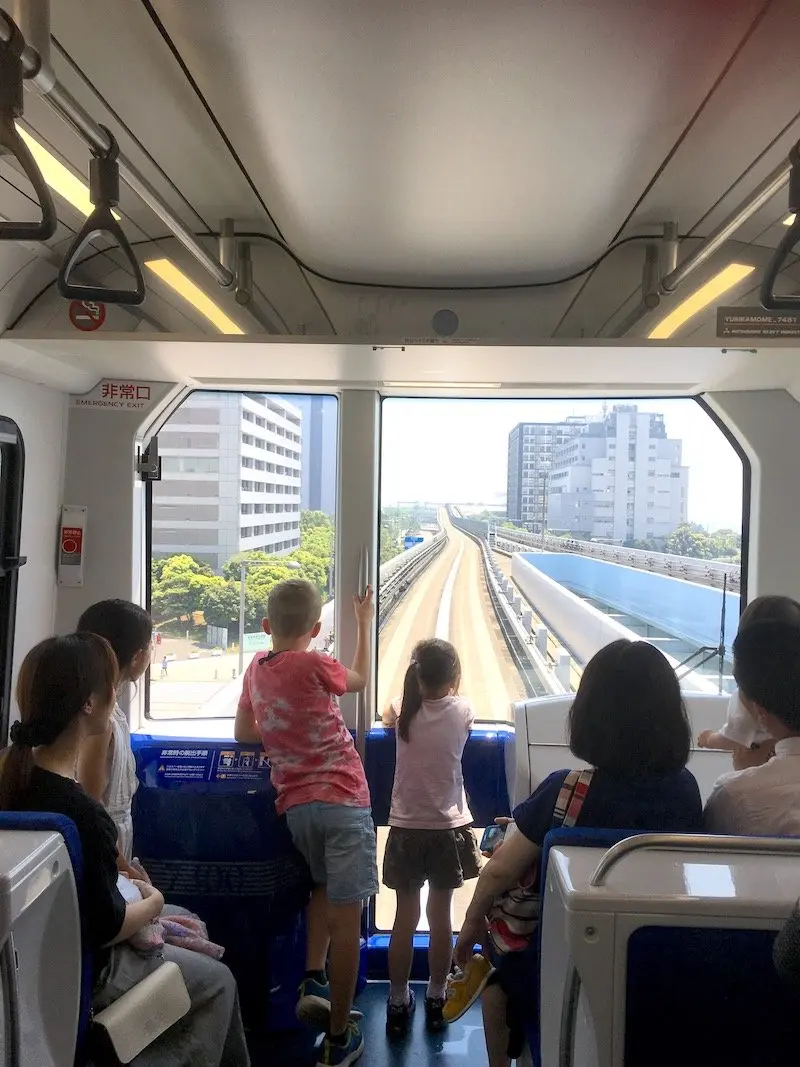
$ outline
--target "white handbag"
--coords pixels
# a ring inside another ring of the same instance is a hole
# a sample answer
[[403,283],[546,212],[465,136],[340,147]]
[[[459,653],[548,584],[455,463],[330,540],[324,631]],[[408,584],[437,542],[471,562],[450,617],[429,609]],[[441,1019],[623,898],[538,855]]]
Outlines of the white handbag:
[[165,961],[159,967],[104,1009],[93,1016],[93,1024],[101,1029],[121,1064],[127,1064],[175,1023],[189,1012],[191,1003],[180,968],[173,961]]

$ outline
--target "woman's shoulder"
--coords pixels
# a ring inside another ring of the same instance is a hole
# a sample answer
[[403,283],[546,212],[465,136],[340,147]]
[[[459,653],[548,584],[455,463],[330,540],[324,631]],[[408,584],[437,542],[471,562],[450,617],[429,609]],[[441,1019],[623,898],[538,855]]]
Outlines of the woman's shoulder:
[[103,805],[93,798],[74,780],[35,766],[32,772],[31,783],[29,789],[30,800],[36,802],[37,810],[45,810],[42,804],[51,805],[47,810],[52,810],[69,818],[75,823],[80,833],[87,832],[108,831],[116,841],[116,833],[114,824]]

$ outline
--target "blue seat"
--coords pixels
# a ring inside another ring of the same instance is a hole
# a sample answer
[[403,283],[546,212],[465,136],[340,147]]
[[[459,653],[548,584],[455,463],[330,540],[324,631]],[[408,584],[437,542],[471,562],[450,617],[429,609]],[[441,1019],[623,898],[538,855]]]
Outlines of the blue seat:
[[[49,831],[59,833],[64,840],[71,862],[80,911],[83,909],[83,860],[80,839],[74,822],[66,816],[55,813],[2,811],[0,815],[0,830],[19,831]],[[80,1067],[87,1061],[87,1037],[90,1018],[93,981],[93,956],[84,943],[81,962],[80,1010],[78,1024],[75,1064]]]

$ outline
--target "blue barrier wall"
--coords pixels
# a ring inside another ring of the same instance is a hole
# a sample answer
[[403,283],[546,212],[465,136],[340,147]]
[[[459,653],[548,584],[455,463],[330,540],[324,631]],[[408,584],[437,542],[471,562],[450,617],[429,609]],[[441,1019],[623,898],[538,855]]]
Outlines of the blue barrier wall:
[[[593,558],[563,553],[521,553],[522,558],[543,573],[577,593],[598,600],[698,646],[714,646],[718,645],[723,594],[720,590],[660,574],[656,574]],[[740,596],[734,593],[726,593],[725,645],[729,653],[737,631],[740,609]]]

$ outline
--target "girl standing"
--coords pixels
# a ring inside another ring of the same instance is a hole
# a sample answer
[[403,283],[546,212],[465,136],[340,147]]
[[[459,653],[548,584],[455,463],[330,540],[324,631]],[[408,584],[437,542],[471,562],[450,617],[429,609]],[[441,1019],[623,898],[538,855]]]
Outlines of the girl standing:
[[479,874],[480,861],[463,783],[461,757],[475,716],[470,703],[458,695],[461,672],[457,651],[447,641],[432,638],[416,645],[405,677],[402,701],[395,701],[383,716],[384,725],[396,727],[396,765],[389,822],[390,828],[383,866],[383,883],[397,893],[397,908],[389,950],[390,995],[388,1000],[386,1029],[389,1037],[406,1034],[416,1004],[409,983],[413,954],[413,938],[420,917],[422,885],[429,883],[427,914],[430,929],[429,956],[430,979],[424,1001],[427,1027],[435,1031],[444,1028],[445,983],[452,964],[452,937],[451,906],[453,890]]
[[113,712],[118,674],[114,652],[106,640],[90,632],[46,639],[29,652],[20,669],[16,692],[21,718],[11,728],[11,743],[0,764],[0,810],[57,812],[74,821],[81,843],[83,865],[81,924],[84,941],[93,954],[94,974],[93,1006],[96,1011],[106,1007],[168,959],[179,965],[192,1004],[188,1012],[131,1061],[132,1067],[249,1067],[234,978],[226,966],[205,956],[166,944],[160,953],[140,954],[127,941],[162,912],[163,898],[157,889],[143,882],[137,883],[143,899],[126,904],[117,886],[117,829],[105,810],[74,780],[79,754],[87,739],[104,735]]

